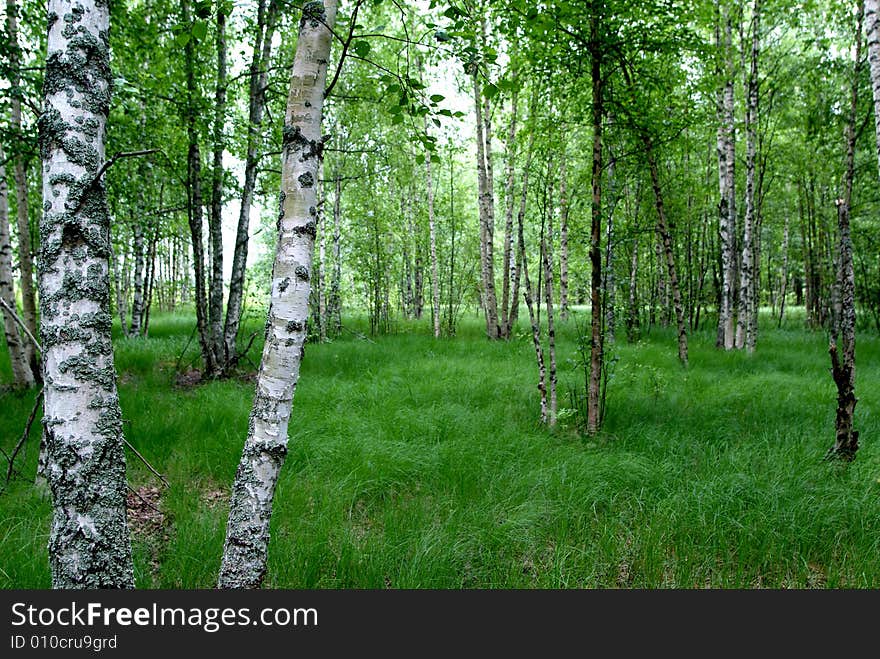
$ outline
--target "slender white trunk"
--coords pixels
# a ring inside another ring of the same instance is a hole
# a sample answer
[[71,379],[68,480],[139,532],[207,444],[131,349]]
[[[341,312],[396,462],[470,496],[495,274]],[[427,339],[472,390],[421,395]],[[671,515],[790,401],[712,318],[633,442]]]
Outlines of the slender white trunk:
[[[28,167],[24,158],[17,156],[12,159],[16,199],[18,251],[22,302],[22,318],[28,330],[36,336],[38,330],[37,326],[36,303],[33,279],[34,272],[29,215],[27,171]],[[10,94],[10,121],[12,130],[20,135],[22,129],[21,94],[21,78],[20,74],[21,60],[21,51],[18,41],[18,9],[16,0],[7,0],[7,34],[9,39],[8,58],[10,88],[19,90],[20,94]],[[25,345],[32,373],[40,379],[40,367],[34,346],[28,341]]]
[[57,588],[132,588],[134,584],[129,533],[126,521],[126,486],[121,413],[117,393],[110,330],[109,285],[110,221],[103,181],[95,179],[104,161],[104,135],[110,100],[109,31],[108,3],[91,0],[50,0],[48,10],[50,18],[44,88],[44,109],[39,121],[43,171],[43,215],[40,227],[41,248],[40,263],[41,333],[45,378],[44,428],[48,463],[45,472],[53,497],[53,520],[49,536],[49,554],[53,585]]
[[318,202],[317,206],[318,216],[319,250],[316,278],[318,310],[319,336],[321,342],[326,341],[327,312],[326,275],[325,261],[326,253],[326,198],[323,181],[323,165],[319,165],[318,184]]
[[878,161],[878,168],[880,168],[880,0],[865,0],[865,14],[864,18],[867,37],[868,58],[872,91],[874,110],[876,145],[876,150]]
[[720,203],[719,208],[719,225],[722,261],[721,274],[721,305],[719,311],[718,346],[728,350],[734,348],[734,292],[736,269],[735,151],[733,60],[732,31],[732,21],[727,4],[722,6],[720,30],[724,31],[723,44],[720,39],[718,45],[722,49],[724,58],[724,83],[720,93],[720,125],[718,137]]
[[[136,336],[140,336],[144,303],[143,291],[144,292],[143,282],[144,260],[144,234],[142,224],[143,218],[140,212],[138,216],[134,218],[133,228],[134,236],[134,257],[135,261],[134,276],[134,288],[131,318],[131,323],[129,329],[129,335]],[[139,207],[143,212],[143,204]]]
[[338,173],[335,175],[334,210],[333,257],[333,274],[331,283],[330,304],[331,310],[330,314],[334,320],[334,331],[337,335],[342,329],[341,316],[341,200],[341,178]]
[[430,254],[431,264],[432,313],[434,337],[440,338],[440,302],[439,279],[436,244],[435,213],[434,202],[433,181],[430,154],[426,154],[426,177],[429,223]]
[[516,153],[515,146],[518,97],[517,88],[513,89],[511,100],[511,114],[506,145],[507,155],[505,182],[505,201],[506,207],[505,228],[503,250],[501,321],[501,333],[504,338],[510,338],[511,332],[510,307],[511,277],[516,275],[516,255],[513,250],[513,221],[515,201],[514,196],[514,169]]
[[757,148],[758,78],[759,29],[760,1],[755,0],[752,19],[752,43],[750,72],[746,83],[747,98],[746,121],[746,211],[744,220],[739,289],[738,308],[735,341],[735,347],[739,349],[746,347],[749,353],[755,350],[755,339],[751,322],[757,302],[754,294],[756,290],[755,279],[757,269],[754,257],[756,253],[756,203],[755,176]]
[[322,112],[332,29],[335,23],[337,0],[307,2],[303,9],[292,72],[283,137],[282,172],[278,234],[264,347],[247,438],[233,486],[226,536],[218,585],[222,588],[258,588],[265,576],[269,537],[269,526],[276,483],[287,452],[289,420],[305,342],[313,251],[316,233],[317,176],[323,147]]
[[567,189],[567,153],[563,148],[560,160],[559,174],[560,178],[560,254],[559,258],[560,268],[560,318],[564,321],[568,318],[569,310],[568,287],[568,226],[569,204]]
[[9,222],[8,191],[6,178],[5,155],[0,144],[0,298],[2,298],[4,308],[0,311],[4,318],[4,330],[15,386],[25,388],[34,386],[35,380],[25,347],[25,340],[21,335],[13,313],[16,308],[16,303],[13,285],[12,256]]

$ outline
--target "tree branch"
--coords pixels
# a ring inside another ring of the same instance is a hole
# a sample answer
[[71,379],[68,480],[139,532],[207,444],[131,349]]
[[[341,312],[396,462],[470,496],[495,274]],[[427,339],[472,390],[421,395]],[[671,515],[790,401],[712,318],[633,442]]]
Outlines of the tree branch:
[[10,314],[13,319],[22,329],[40,353],[42,354],[42,349],[39,343],[27,327],[23,321],[14,309],[10,307],[8,303],[0,296],[0,306],[2,306],[6,312]]

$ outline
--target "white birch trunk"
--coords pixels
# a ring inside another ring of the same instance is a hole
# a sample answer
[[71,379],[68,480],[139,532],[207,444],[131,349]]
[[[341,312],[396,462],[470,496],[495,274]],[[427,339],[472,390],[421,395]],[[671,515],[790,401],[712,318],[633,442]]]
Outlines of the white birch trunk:
[[111,341],[109,266],[110,243],[109,216],[103,182],[95,179],[105,159],[104,136],[110,100],[109,31],[108,3],[91,0],[50,0],[48,41],[43,113],[39,120],[41,153],[43,161],[43,215],[40,226],[41,248],[40,262],[41,333],[45,379],[44,427],[48,463],[45,472],[53,497],[53,519],[49,537],[49,554],[53,585],[57,588],[132,588],[134,584],[129,533],[126,521],[126,487],[122,427]]
[[569,204],[567,189],[567,153],[563,148],[560,160],[559,174],[560,178],[560,254],[559,258],[560,270],[560,317],[562,321],[567,320],[569,313],[568,286],[568,226]]
[[874,109],[876,148],[879,169],[880,167],[880,0],[865,0],[865,14],[864,19],[867,38],[867,48]]
[[287,452],[289,421],[305,343],[312,260],[316,231],[316,183],[323,145],[322,112],[332,30],[337,12],[337,0],[307,2],[303,9],[292,72],[285,123],[278,235],[264,348],[247,438],[233,486],[226,536],[218,585],[222,588],[258,588],[266,572],[270,520],[276,483]]
[[[17,231],[21,294],[22,298],[22,318],[29,331],[36,336],[38,332],[35,295],[33,279],[34,273],[29,216],[27,170],[26,162],[20,155],[12,159],[16,199]],[[20,69],[21,65],[21,51],[18,41],[18,9],[16,0],[7,0],[7,34],[10,42],[9,53],[9,81],[11,89],[20,89],[21,85]],[[10,94],[10,121],[12,130],[19,134],[22,130],[21,96]],[[40,367],[35,348],[28,340],[24,349],[28,356],[31,370],[35,377],[40,378]]]
[[756,128],[758,107],[758,69],[760,0],[755,0],[752,19],[752,42],[750,71],[746,86],[747,94],[746,125],[746,209],[743,234],[739,288],[738,308],[735,341],[735,348],[740,349],[746,347],[748,352],[754,352],[755,344],[751,323],[752,316],[757,302],[755,298],[755,275],[756,271],[755,254],[756,207],[755,198],[755,179],[757,136]]
[[721,92],[720,125],[718,137],[720,199],[719,212],[719,225],[722,261],[721,284],[721,306],[719,310],[718,345],[728,351],[734,347],[734,293],[736,265],[735,157],[732,20],[729,14],[729,7],[725,4],[722,8],[720,28],[724,30],[723,44],[719,41],[719,47],[723,48],[724,60],[724,84]]
[[5,155],[0,144],[0,296],[3,302],[4,331],[15,387],[32,388],[35,383],[35,377],[31,369],[25,345],[12,311],[16,309],[16,303],[13,285],[12,256],[9,221],[8,193],[5,163]]
[[439,279],[436,244],[436,237],[433,181],[430,154],[426,154],[426,178],[428,205],[431,272],[432,308],[433,331],[435,338],[440,338],[440,302]]
[[141,212],[135,219],[133,224],[134,240],[134,257],[135,261],[134,274],[134,287],[131,320],[128,334],[135,337],[140,336],[144,303],[143,273],[144,269],[144,234],[142,224],[143,219],[142,212],[144,208],[142,203],[140,207]]

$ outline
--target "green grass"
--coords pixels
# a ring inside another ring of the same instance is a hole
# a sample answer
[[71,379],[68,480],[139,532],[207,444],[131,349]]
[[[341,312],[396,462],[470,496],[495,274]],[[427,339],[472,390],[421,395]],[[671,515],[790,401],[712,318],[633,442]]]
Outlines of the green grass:
[[[469,315],[455,339],[432,340],[427,323],[399,323],[397,334],[365,341],[350,333],[331,343],[308,346],[290,427],[290,453],[276,494],[267,586],[288,588],[657,587],[880,587],[880,432],[876,414],[880,385],[880,342],[871,332],[858,336],[856,424],[863,441],[856,461],[847,467],[821,460],[833,439],[835,396],[824,334],[804,332],[796,318],[782,331],[763,327],[756,355],[717,352],[711,329],[691,337],[691,368],[678,367],[673,331],[655,329],[630,346],[620,332],[604,430],[598,438],[584,439],[565,426],[551,432],[539,425],[534,352],[527,335],[505,344],[483,339],[479,321]],[[169,521],[167,541],[135,539],[136,579],[140,587],[206,588],[216,583],[227,509],[208,494],[230,489],[245,435],[254,385],[246,380],[218,382],[184,390],[172,386],[173,368],[193,326],[189,317],[155,317],[149,339],[115,341],[126,437],[171,480],[161,502]],[[0,588],[42,588],[50,585],[46,553],[50,508],[47,498],[31,485],[37,459],[35,430],[21,477],[0,498]],[[21,431],[34,394],[1,393],[0,444],[8,452]],[[560,327],[560,406],[566,405],[566,388],[582,379],[567,363],[574,350],[574,324]],[[156,481],[129,453],[129,479],[135,487]],[[0,377],[9,380],[8,363],[2,362]]]

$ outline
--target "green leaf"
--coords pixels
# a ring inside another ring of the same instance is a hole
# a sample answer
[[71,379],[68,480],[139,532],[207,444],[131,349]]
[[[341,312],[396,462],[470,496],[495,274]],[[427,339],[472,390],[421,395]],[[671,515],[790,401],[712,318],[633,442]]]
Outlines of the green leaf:
[[491,99],[496,96],[500,92],[497,86],[491,83],[487,83],[484,87],[483,91],[486,98]]
[[397,125],[403,123],[404,117],[402,113],[398,113],[393,116],[392,121],[392,125]]
[[439,103],[445,99],[445,96],[438,94],[434,94],[430,96],[430,100],[435,103]]
[[176,46],[180,48],[184,47],[188,44],[192,37],[191,32],[181,32],[174,36],[173,40]]
[[371,46],[369,42],[365,40],[355,41],[353,48],[354,51],[357,56],[363,58],[367,57],[371,49]]
[[438,119],[434,118],[432,121],[438,128],[442,126],[441,121]]
[[415,158],[417,164],[420,165],[424,164],[425,160],[425,156],[422,154],[417,154]]
[[431,162],[433,163],[440,164],[441,160],[440,156],[436,154],[432,154],[430,158]]
[[198,20],[193,23],[192,30],[192,37],[198,41],[204,40],[207,35],[208,26],[206,22],[202,20]]

